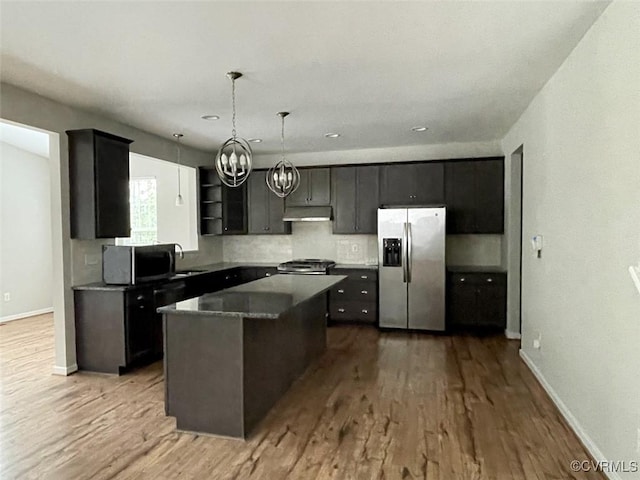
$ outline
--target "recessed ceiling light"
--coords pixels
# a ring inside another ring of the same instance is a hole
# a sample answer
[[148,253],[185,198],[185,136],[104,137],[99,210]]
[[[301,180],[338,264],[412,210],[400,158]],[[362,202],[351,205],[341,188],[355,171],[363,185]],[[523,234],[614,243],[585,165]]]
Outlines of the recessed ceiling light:
[[206,115],[202,115],[201,118],[205,120],[218,120],[221,118],[217,115],[212,115],[208,114]]
[[422,126],[416,126],[411,128],[411,130],[415,132],[424,132],[428,130],[428,127]]
[[262,139],[258,138],[252,138],[247,140],[250,142],[255,143],[261,143],[262,141]]
[[326,133],[324,136],[327,138],[336,138],[340,137],[340,134],[338,133]]

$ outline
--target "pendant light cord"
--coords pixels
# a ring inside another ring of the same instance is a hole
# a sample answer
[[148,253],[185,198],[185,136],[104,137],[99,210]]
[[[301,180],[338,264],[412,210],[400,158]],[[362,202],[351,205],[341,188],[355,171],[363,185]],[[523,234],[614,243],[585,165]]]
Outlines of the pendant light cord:
[[235,93],[235,78],[232,78],[232,136],[235,141],[236,138],[236,114]]
[[282,159],[284,162],[285,158],[285,146],[284,141],[285,143],[284,136],[284,128],[285,118],[284,114],[281,118],[281,145]]

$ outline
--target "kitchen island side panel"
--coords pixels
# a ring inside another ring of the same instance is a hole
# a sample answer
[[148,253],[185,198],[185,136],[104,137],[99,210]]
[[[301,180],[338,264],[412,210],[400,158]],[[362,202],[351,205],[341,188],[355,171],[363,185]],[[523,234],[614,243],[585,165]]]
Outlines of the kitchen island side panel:
[[164,360],[165,374],[166,414],[176,417],[177,429],[187,431],[214,432],[219,435],[233,437],[243,437],[242,360],[242,322],[236,317],[215,317],[167,313],[165,317],[165,356]]
[[243,331],[244,339],[244,420],[245,432],[250,432],[292,385],[295,380],[303,374],[311,362],[317,359],[326,349],[326,329],[327,293],[308,300],[276,319],[245,318]]

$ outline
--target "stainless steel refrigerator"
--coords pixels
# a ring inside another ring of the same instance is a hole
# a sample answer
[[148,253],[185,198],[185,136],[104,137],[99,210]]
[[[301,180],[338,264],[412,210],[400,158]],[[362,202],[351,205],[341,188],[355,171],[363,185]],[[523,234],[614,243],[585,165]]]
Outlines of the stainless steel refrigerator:
[[445,329],[445,231],[446,211],[445,207],[378,208],[379,295],[379,326],[386,328],[415,329],[441,331]]

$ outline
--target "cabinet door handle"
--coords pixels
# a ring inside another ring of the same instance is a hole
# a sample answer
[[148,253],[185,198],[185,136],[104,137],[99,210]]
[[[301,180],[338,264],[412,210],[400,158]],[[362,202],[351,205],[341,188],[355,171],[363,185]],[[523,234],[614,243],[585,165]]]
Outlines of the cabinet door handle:
[[363,309],[360,311],[364,314],[368,314],[368,310],[367,309]]
[[493,279],[492,278],[488,278],[485,280],[489,283],[493,282]]
[[270,277],[271,275],[271,273],[266,273],[265,275],[266,277]]
[[343,313],[345,312],[345,309],[344,308],[340,308],[339,307],[338,312]]
[[465,282],[466,278],[465,280],[465,277],[461,277],[463,278],[460,278],[460,282]]
[[368,279],[368,276],[366,275],[361,275],[361,277],[359,278],[364,279]]
[[144,300],[144,296],[142,295],[138,295],[136,298],[137,301],[141,301]]
[[368,291],[367,290],[363,290],[362,289],[361,294],[366,295],[368,294]]
[[343,289],[339,289],[338,292],[339,294],[343,294],[344,292],[344,290]]

